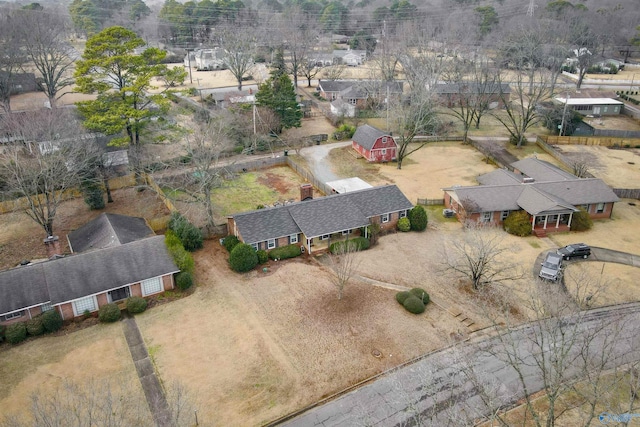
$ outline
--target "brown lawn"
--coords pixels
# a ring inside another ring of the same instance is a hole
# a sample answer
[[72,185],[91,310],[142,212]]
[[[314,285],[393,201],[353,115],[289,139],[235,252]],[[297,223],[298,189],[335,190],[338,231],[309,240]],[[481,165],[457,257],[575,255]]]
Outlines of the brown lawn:
[[[107,380],[114,386],[113,390],[115,394],[121,384],[127,391],[127,399],[144,402],[144,396],[120,323],[105,325],[98,325],[65,335],[48,336],[31,339],[17,346],[0,345],[0,376],[3,386],[0,392],[0,405],[3,409],[0,417],[12,415],[22,416],[29,411],[31,394],[35,393],[50,394],[63,385],[66,380],[79,385],[85,385],[94,380],[100,383]],[[140,411],[147,411],[147,405],[140,405]]]
[[[147,220],[168,215],[169,211],[161,201],[157,194],[150,190],[138,191],[134,188],[125,188],[113,192],[114,203],[108,203],[103,210],[90,210],[81,197],[63,202],[58,210],[54,224],[54,231],[59,237],[65,253],[69,252],[66,236],[69,232],[78,228],[104,212],[144,217]],[[46,251],[43,240],[46,236],[42,228],[23,212],[14,212],[0,215],[0,269],[13,267],[24,260],[30,260],[46,258]]]

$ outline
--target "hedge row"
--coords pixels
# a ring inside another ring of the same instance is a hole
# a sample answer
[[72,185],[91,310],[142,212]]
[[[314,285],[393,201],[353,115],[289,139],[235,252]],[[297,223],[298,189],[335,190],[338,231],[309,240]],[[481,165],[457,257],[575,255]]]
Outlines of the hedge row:
[[333,243],[330,245],[329,250],[332,254],[340,253],[344,253],[346,245],[349,245],[349,247],[354,247],[356,251],[366,250],[370,247],[370,243],[369,239],[362,237],[357,237],[350,239]]
[[269,258],[273,260],[280,260],[284,259],[293,258],[301,255],[301,251],[300,247],[294,244],[292,244],[272,249],[268,254]]
[[181,242],[185,250],[192,252],[203,247],[203,237],[202,232],[178,212],[173,212],[167,228],[174,232]]
[[4,336],[7,341],[13,344],[16,344],[24,340],[29,336],[36,336],[41,334],[54,332],[60,329],[63,323],[60,313],[56,310],[50,310],[25,322],[21,322],[9,325],[4,331]]
[[175,233],[175,232],[168,230],[165,235],[165,243],[174,261],[179,269],[184,272],[193,273],[195,265],[192,255],[186,251],[182,243]]

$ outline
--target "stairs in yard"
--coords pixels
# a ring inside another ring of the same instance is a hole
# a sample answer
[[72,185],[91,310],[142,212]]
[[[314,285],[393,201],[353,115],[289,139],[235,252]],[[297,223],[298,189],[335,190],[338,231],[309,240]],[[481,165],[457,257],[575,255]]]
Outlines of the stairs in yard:
[[533,233],[536,237],[542,238],[547,237],[546,230],[542,229],[535,229],[534,228]]

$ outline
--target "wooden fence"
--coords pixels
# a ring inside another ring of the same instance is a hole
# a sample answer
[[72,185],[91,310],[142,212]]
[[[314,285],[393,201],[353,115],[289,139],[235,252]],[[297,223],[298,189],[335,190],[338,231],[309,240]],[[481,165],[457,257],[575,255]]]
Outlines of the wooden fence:
[[[43,195],[37,195],[39,196],[24,197],[2,201],[0,203],[0,214],[3,214],[15,211],[24,210],[28,209],[30,204],[29,201],[37,197],[42,201]],[[109,185],[111,190],[115,190],[128,187],[135,185],[135,176],[132,174],[113,178],[109,180]],[[62,192],[56,192],[56,197],[59,197],[63,201],[83,196],[82,195],[81,191],[77,189],[70,189]]]
[[417,204],[420,205],[428,206],[439,205],[444,205],[444,198],[440,199],[436,199],[418,198],[417,200]]
[[613,190],[616,195],[621,198],[636,199],[640,199],[640,189],[624,189],[614,188]]
[[315,178],[316,177],[303,166],[299,164],[294,160],[290,156],[285,157],[287,165],[292,169],[299,175],[307,181],[311,183],[315,188],[321,192],[326,195],[332,193],[332,189],[324,183]]
[[539,136],[538,139],[542,138],[546,143],[556,145],[589,145],[609,147],[627,147],[625,146],[633,147],[640,146],[640,138],[627,138],[603,136],[586,136],[582,137],[574,136]]

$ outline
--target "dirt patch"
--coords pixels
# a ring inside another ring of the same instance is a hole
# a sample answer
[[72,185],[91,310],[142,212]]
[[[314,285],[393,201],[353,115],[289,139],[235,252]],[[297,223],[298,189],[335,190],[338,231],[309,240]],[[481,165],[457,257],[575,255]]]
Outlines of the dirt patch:
[[264,176],[258,177],[257,181],[262,184],[275,190],[280,194],[284,195],[291,191],[291,182],[287,180],[282,176],[276,174],[272,172],[265,172]]
[[[54,225],[54,231],[60,238],[64,253],[70,253],[66,236],[69,232],[78,228],[104,212],[143,217],[148,220],[170,214],[156,193],[150,190],[139,191],[132,187],[113,191],[114,203],[108,203],[103,210],[90,210],[81,198],[74,199],[63,202],[58,209]],[[0,215],[0,269],[13,267],[22,261],[46,258],[46,249],[42,242],[45,234],[41,227],[32,220],[23,211]]]

